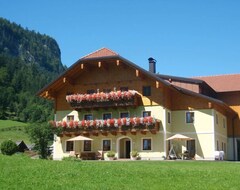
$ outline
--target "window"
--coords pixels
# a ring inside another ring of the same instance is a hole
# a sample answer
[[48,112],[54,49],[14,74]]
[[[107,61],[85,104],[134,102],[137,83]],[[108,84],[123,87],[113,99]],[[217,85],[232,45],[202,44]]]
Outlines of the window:
[[121,112],[120,114],[120,118],[129,118],[129,112]]
[[151,139],[143,139],[142,144],[143,145],[142,149],[145,150],[151,150],[152,149],[151,144]]
[[84,120],[93,120],[93,115],[91,114],[88,114],[84,115]]
[[66,94],[66,95],[70,95],[75,94],[73,92],[69,92],[69,90]]
[[216,123],[218,126],[218,114],[216,114]]
[[219,151],[219,144],[217,139],[217,151]]
[[68,115],[67,118],[67,122],[72,121],[74,121],[74,115]]
[[87,94],[91,94],[95,93],[95,90],[93,89],[89,89],[88,91],[87,89]]
[[103,116],[104,121],[105,120],[110,119],[112,118],[112,114],[110,113],[104,113]]
[[120,87],[120,91],[128,91],[128,87]]
[[167,121],[169,125],[171,122],[171,112],[167,112]]
[[73,151],[73,141],[66,141],[66,151]]
[[103,92],[106,93],[112,92],[111,91],[111,89],[103,89]]
[[144,96],[151,96],[151,86],[143,86],[143,93],[142,91],[143,95]]
[[151,111],[143,111],[143,117],[147,117],[151,116]]
[[111,149],[111,140],[104,140],[102,141],[103,145],[102,143],[103,151],[110,151]]
[[223,128],[226,128],[226,121],[224,117],[223,120]]
[[84,149],[82,150],[87,151],[91,151],[91,141],[89,140],[85,140],[84,143]]
[[193,123],[194,121],[194,112],[186,112],[186,123]]

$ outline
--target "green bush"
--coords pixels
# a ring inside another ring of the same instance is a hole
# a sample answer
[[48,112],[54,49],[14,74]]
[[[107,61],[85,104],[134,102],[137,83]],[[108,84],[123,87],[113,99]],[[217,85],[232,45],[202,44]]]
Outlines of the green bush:
[[107,157],[115,157],[115,152],[113,151],[108,151],[107,153]]
[[1,150],[2,154],[7,155],[11,155],[17,152],[18,151],[18,147],[17,147],[16,143],[11,140],[5,140],[7,141],[3,141],[1,144]]

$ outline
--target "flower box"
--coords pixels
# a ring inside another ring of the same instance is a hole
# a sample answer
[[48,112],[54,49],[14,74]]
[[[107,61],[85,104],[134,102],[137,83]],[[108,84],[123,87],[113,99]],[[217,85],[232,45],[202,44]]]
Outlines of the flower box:
[[129,91],[114,91],[107,93],[99,92],[101,93],[85,94],[77,94],[67,95],[66,97],[66,101],[75,109],[97,108],[104,107],[116,107],[131,106],[135,106],[136,104],[136,91],[132,90],[127,90]]

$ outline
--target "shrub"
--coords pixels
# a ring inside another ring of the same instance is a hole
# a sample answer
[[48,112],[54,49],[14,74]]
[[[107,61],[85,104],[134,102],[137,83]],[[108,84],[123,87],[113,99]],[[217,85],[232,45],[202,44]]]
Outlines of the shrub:
[[131,156],[134,157],[138,157],[139,155],[138,151],[133,150],[131,153]]
[[108,151],[107,153],[107,157],[115,157],[115,152],[113,151]]
[[11,155],[17,152],[18,151],[18,147],[15,142],[14,142],[11,140],[5,140],[7,141],[3,141],[1,144],[1,150],[2,154],[7,155]]

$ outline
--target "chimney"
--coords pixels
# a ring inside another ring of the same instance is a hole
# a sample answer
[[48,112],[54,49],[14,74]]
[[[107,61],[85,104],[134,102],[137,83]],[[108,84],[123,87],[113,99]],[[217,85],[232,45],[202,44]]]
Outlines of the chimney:
[[156,63],[157,61],[153,58],[151,57],[148,59],[149,63],[149,71],[153,73],[156,73]]

